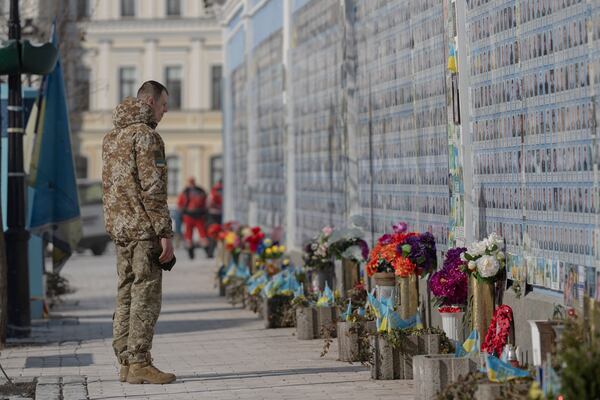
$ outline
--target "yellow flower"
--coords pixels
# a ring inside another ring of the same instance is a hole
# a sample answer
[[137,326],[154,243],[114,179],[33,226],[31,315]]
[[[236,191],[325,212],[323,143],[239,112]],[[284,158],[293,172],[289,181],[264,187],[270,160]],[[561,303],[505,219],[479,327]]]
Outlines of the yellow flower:
[[267,245],[267,247],[272,245],[272,240],[270,239],[265,239],[263,242],[266,247]]
[[285,251],[285,246],[281,245],[279,247],[279,251],[280,253],[284,253]]
[[531,386],[528,394],[528,398],[531,400],[539,400],[543,398],[543,393],[538,383],[534,381]]
[[225,237],[225,243],[230,245],[234,244],[237,238],[236,234],[233,232],[228,232]]
[[284,259],[282,262],[282,264],[286,266],[289,265],[290,262],[289,259]]
[[267,248],[265,251],[265,253],[268,257],[269,256],[273,253],[272,252],[271,248]]

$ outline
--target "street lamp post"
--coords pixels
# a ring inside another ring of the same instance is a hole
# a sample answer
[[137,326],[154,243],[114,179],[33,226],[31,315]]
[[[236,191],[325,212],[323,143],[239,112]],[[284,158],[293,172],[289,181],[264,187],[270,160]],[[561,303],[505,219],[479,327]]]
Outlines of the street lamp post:
[[[20,337],[29,336],[31,329],[31,323],[28,266],[28,247],[29,233],[25,228],[25,175],[23,165],[23,107],[21,91],[21,71],[9,73],[8,126],[8,158],[7,197],[7,230],[5,234],[7,254],[8,277],[8,319],[9,331],[14,336]],[[9,29],[8,38],[19,42],[21,38],[21,32],[18,0],[11,0],[10,7]]]

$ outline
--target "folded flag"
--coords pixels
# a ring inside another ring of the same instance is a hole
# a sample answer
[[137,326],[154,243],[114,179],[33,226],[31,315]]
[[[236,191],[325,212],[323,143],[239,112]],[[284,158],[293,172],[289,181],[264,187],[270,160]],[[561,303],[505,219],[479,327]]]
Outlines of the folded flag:
[[382,303],[377,300],[373,293],[367,293],[368,299],[368,306],[372,309],[373,313],[377,319],[381,319],[382,318],[384,313],[384,309]]
[[415,328],[418,329],[424,329],[424,325],[423,325],[421,317],[420,310],[417,310],[417,312],[415,316]]
[[349,298],[348,303],[346,310],[341,315],[341,319],[344,321],[348,321],[352,314],[352,309],[351,298],[350,300]]
[[469,336],[461,346],[457,346],[455,355],[458,357],[462,357],[480,352],[480,340],[478,331],[474,329]]
[[389,333],[394,330],[407,329],[412,328],[416,326],[417,319],[416,315],[410,318],[405,320],[400,317],[400,315],[391,308],[388,307],[385,311],[385,313],[378,328],[378,332],[387,332]]
[[327,307],[335,305],[335,301],[333,293],[329,287],[327,283],[326,282],[325,287],[325,288],[319,297],[317,301],[317,307]]
[[492,382],[496,382],[500,383],[508,381],[514,379],[528,377],[530,372],[512,366],[509,364],[502,361],[496,357],[492,355],[486,354],[486,367],[488,378]]

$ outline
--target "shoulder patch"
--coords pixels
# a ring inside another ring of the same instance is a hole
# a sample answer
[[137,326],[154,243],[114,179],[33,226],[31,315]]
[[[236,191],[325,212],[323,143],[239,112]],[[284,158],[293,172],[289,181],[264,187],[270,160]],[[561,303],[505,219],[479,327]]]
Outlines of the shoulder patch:
[[156,150],[155,152],[154,150],[154,162],[156,167],[166,167],[166,161],[164,157],[160,151]]

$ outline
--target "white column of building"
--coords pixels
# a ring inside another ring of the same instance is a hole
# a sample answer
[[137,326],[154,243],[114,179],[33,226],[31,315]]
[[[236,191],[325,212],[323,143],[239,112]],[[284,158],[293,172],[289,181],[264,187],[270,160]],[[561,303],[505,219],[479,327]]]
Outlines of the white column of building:
[[158,41],[155,39],[149,39],[145,41],[144,60],[143,81],[154,80],[161,81],[161,77],[158,76],[157,67],[157,53]]
[[91,5],[95,7],[95,19],[102,20],[110,19],[111,2],[107,1],[99,1],[101,2],[96,2]]
[[203,15],[203,7],[202,2],[198,1],[190,1],[189,4],[188,8],[189,16],[193,18],[196,17]]
[[184,89],[187,93],[189,109],[198,110],[204,108],[202,98],[206,96],[205,92],[207,88],[202,87],[202,76],[204,72],[204,68],[203,67],[206,62],[204,55],[203,44],[203,39],[199,38],[193,38],[191,46],[190,63],[190,67],[188,72],[189,80],[189,84],[184,85]]
[[109,93],[110,93],[110,73],[111,59],[110,54],[112,42],[109,40],[103,40],[99,42],[98,64],[97,87],[97,108],[100,110],[107,110],[111,108],[110,104],[111,104]]

